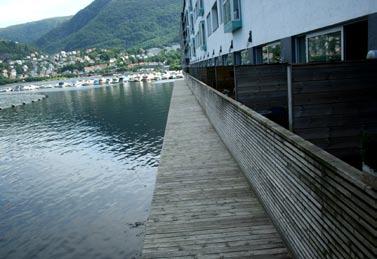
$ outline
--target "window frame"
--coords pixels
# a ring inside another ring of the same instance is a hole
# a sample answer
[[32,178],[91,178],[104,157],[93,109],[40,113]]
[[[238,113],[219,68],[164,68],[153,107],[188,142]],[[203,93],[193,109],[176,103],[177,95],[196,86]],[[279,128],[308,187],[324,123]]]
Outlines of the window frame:
[[206,17],[207,33],[208,38],[210,35],[211,37],[212,31],[213,33],[212,28],[212,16],[211,12],[209,12]]
[[339,61],[344,61],[344,27],[342,26],[338,26],[340,27],[330,28],[332,29],[323,30],[316,32],[307,34],[305,38],[306,52],[306,63],[309,63],[309,39],[314,37],[328,34],[335,33],[340,31],[341,33],[341,60]]
[[[279,41],[274,41],[266,44],[261,47],[262,60],[262,64],[276,64],[281,63],[282,54],[281,52],[281,48],[282,46],[281,41],[277,40]],[[264,50],[262,50],[266,47],[270,47],[274,45],[277,46],[279,45],[280,49],[280,54],[279,61],[277,62],[271,62],[269,59],[268,62],[265,62],[263,55],[264,54]]]
[[[212,24],[212,32],[214,32],[220,27],[219,20],[219,10],[217,1],[216,0],[211,9],[211,16],[212,20],[211,18]],[[214,19],[216,19],[217,23],[216,24],[216,28],[214,25]]]
[[205,51],[207,50],[207,45],[206,28],[205,24],[206,25],[204,20],[202,20],[201,22],[200,20],[199,27],[199,32],[200,44],[200,48]]
[[222,0],[218,0],[219,12],[220,19],[219,22],[219,26],[224,23],[224,16],[223,5],[224,1]]

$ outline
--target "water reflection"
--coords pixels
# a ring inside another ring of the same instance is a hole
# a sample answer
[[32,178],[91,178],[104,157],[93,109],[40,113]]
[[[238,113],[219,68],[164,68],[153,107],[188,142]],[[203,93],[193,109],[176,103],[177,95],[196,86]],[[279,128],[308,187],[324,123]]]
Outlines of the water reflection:
[[0,112],[0,258],[129,258],[138,256],[142,245],[143,227],[136,227],[148,216],[148,207],[151,199],[171,94],[172,84],[151,85],[127,84],[122,86],[80,90],[52,91],[48,92],[49,98],[45,101]]

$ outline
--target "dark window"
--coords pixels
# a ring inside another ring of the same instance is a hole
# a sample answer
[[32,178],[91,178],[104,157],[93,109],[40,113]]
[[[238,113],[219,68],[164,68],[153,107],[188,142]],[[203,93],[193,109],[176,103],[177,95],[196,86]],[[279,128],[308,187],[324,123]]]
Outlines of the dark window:
[[359,22],[344,26],[345,56],[345,60],[362,60],[366,58],[368,51],[368,20]]
[[306,38],[305,36],[301,36],[296,38],[296,63],[306,63]]
[[263,62],[263,58],[262,47],[256,47],[254,48],[255,60],[256,64],[262,64]]
[[223,55],[222,58],[223,61],[222,62],[223,66],[227,66],[228,64],[228,55]]

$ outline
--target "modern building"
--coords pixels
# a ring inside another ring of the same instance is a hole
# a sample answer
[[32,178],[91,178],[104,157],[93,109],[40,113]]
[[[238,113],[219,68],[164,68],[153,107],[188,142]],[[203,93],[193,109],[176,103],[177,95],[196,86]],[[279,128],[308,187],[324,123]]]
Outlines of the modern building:
[[250,64],[277,63],[281,62],[296,63],[357,60],[365,59],[369,50],[377,50],[377,0],[371,0],[248,0],[185,0],[182,15],[182,29],[184,56],[184,64],[188,66],[197,65],[212,66]]

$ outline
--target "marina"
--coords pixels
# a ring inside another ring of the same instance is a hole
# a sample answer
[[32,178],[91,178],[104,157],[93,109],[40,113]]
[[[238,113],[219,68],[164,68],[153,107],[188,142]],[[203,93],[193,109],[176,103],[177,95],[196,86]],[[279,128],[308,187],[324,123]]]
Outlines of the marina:
[[58,81],[54,81],[36,82],[31,84],[27,83],[17,84],[0,87],[0,93],[9,92],[18,92],[33,91],[49,89],[54,88],[77,88],[98,86],[102,86],[115,85],[130,82],[159,82],[169,80],[183,79],[183,71],[175,71],[155,72],[151,72],[146,72],[132,73],[125,75],[114,75],[110,77],[102,76],[94,76],[86,78],[77,78],[69,79]]
[[165,83],[171,80],[182,79],[183,75],[182,71],[167,71],[163,73],[157,72],[134,73],[126,75],[115,75],[111,77],[104,77],[100,76],[96,77],[86,78],[69,79],[61,81],[36,82],[32,84],[26,83],[0,87],[0,110],[24,105],[43,100],[48,96],[42,93],[44,93],[61,89],[79,89],[117,86],[121,84],[134,83],[150,84],[155,83]]

